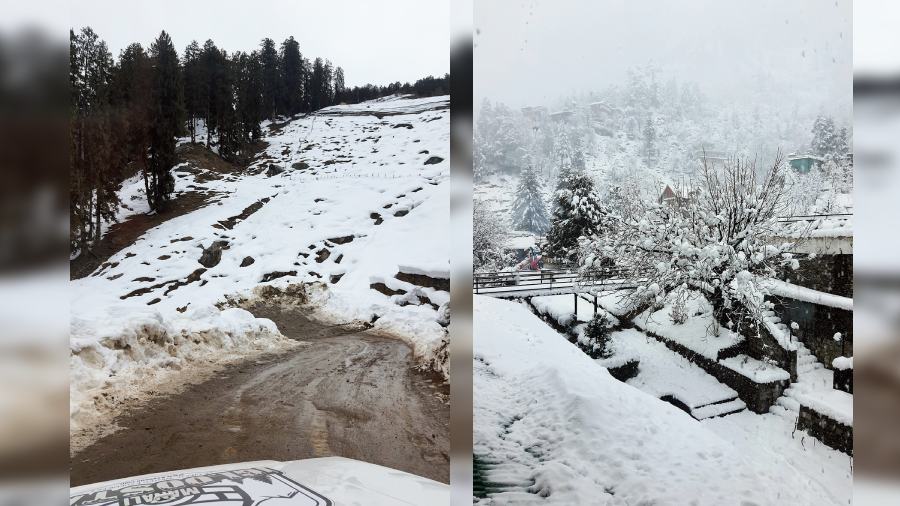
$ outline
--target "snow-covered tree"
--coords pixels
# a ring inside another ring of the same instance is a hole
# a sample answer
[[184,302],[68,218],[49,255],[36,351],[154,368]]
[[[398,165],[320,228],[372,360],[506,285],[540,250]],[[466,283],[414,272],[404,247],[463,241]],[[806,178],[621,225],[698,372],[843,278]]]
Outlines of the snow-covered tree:
[[600,196],[595,189],[593,179],[589,176],[578,171],[567,174],[560,182],[560,186],[554,194],[554,207],[551,226],[547,235],[547,253],[553,257],[574,260],[578,252],[579,238],[583,236],[589,237],[600,233],[604,223],[608,216],[608,212],[602,204]]
[[814,153],[819,156],[837,156],[840,142],[834,120],[829,116],[819,116],[815,121],[812,130],[813,137],[811,143],[811,147]]
[[764,301],[765,291],[760,280],[775,276],[777,269],[785,265],[796,267],[796,262],[787,251],[791,244],[771,245],[771,237],[777,236],[780,225],[776,219],[783,213],[788,200],[784,174],[787,169],[780,154],[767,170],[757,170],[755,160],[732,158],[720,170],[704,163],[701,169],[699,184],[689,198],[672,205],[656,205],[650,213],[638,221],[621,221],[614,236],[603,236],[582,243],[582,270],[586,274],[599,267],[605,257],[615,257],[620,265],[629,268],[648,281],[628,296],[632,308],[637,310],[662,300],[667,294],[683,285],[703,292],[710,301],[719,322],[736,327],[759,323],[768,304]]
[[519,182],[512,211],[512,223],[515,229],[528,231],[541,236],[548,230],[550,225],[546,207],[542,194],[541,184],[534,170],[529,167],[522,171]]
[[652,117],[648,117],[646,120],[643,131],[643,154],[648,164],[655,162],[658,155],[658,151],[656,146],[657,140],[657,134],[655,125]]
[[508,264],[504,249],[505,242],[507,238],[507,227],[501,218],[483,201],[476,199],[473,203],[473,268],[477,271],[490,271],[502,269]]

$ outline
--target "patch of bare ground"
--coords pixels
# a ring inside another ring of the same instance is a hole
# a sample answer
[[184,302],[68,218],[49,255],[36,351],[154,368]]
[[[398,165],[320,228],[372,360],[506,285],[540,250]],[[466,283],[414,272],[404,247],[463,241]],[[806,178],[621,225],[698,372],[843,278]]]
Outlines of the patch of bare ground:
[[[132,244],[148,230],[169,220],[194,211],[210,203],[215,194],[211,192],[191,191],[176,195],[164,210],[150,215],[142,214],[134,215],[123,221],[112,225],[101,241],[88,251],[83,252],[78,258],[70,261],[70,279],[78,279],[88,276],[106,263],[110,257]],[[198,183],[219,179],[225,175],[237,174],[245,170],[242,165],[227,161],[201,144],[189,142],[178,147],[176,151],[178,157],[177,164],[188,163],[174,171],[192,173]],[[250,156],[254,156],[263,151],[268,144],[259,140],[250,150]]]
[[125,248],[131,245],[148,230],[169,220],[194,211],[208,204],[214,194],[208,192],[204,193],[194,191],[180,194],[170,202],[165,210],[151,215],[143,214],[134,215],[119,223],[113,224],[99,243],[95,244],[91,250],[85,251],[75,259],[70,261],[70,278],[74,280],[85,277],[89,275],[107,262],[109,258]]

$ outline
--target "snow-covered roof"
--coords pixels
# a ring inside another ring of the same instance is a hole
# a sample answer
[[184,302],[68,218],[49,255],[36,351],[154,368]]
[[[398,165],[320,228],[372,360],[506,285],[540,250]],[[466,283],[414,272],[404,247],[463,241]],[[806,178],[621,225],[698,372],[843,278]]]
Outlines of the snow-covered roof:
[[536,247],[536,238],[532,235],[523,235],[521,236],[514,236],[509,238],[506,242],[506,249],[525,249],[532,248]]

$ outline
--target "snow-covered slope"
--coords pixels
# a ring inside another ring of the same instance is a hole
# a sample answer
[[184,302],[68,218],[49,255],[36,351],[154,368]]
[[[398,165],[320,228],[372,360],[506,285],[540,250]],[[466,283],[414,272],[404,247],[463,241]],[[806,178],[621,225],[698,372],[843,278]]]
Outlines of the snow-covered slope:
[[[71,409],[73,430],[102,416],[109,396],[148,389],[192,362],[294,346],[294,342],[282,337],[271,321],[260,319],[241,309],[219,309],[226,296],[254,297],[254,288],[264,283],[282,288],[295,283],[319,283],[308,290],[320,307],[319,316],[341,322],[378,318],[374,327],[408,341],[420,363],[446,374],[446,330],[437,322],[438,310],[417,301],[402,307],[389,297],[370,288],[371,279],[395,277],[400,266],[441,277],[449,270],[449,110],[449,96],[423,99],[398,98],[353,106],[336,106],[319,115],[265,125],[267,148],[247,170],[224,175],[185,164],[175,168],[178,191],[192,190],[213,195],[208,205],[153,227],[88,277],[71,282]],[[432,293],[431,302],[438,306],[446,299]]]
[[832,496],[810,475],[826,471],[783,465],[768,453],[748,451],[736,446],[677,408],[612,378],[607,371],[518,303],[474,296],[475,365],[474,452],[480,475],[475,478],[480,490],[488,491],[488,497],[477,500],[481,504],[641,504],[677,505],[764,504],[843,504],[847,501]]

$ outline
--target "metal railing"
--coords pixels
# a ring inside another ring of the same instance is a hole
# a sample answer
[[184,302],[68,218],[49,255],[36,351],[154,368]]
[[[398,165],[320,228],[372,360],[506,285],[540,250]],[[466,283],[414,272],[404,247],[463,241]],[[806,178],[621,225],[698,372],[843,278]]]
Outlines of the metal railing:
[[615,267],[610,267],[580,273],[573,270],[508,271],[474,273],[473,278],[473,290],[475,294],[509,290],[521,290],[536,289],[551,290],[555,288],[584,287],[586,292],[591,286],[614,283],[629,284],[636,281],[635,272],[625,268]]

